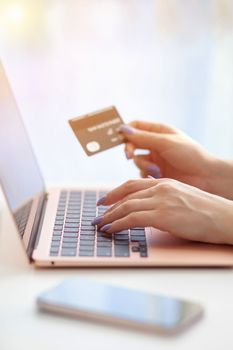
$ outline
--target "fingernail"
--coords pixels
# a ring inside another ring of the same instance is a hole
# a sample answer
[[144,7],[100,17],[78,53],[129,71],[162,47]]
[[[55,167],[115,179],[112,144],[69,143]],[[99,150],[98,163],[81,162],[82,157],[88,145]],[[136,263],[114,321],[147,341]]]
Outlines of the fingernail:
[[97,202],[97,206],[102,205],[103,205],[106,199],[106,196],[104,196],[100,198]]
[[104,215],[99,215],[101,216],[98,216],[92,220],[91,224],[94,226],[95,225],[96,225],[100,224],[103,219]]
[[129,160],[130,159],[130,155],[128,151],[125,151],[125,155],[127,160]]
[[148,171],[151,173],[152,173],[153,177],[156,178],[160,178],[161,176],[161,172],[160,168],[156,165],[150,165],[145,169]]
[[110,229],[111,225],[112,224],[107,224],[102,227],[100,229],[101,232],[106,232]]
[[127,134],[133,134],[135,133],[135,129],[131,127],[128,125],[121,125],[120,127],[120,131]]

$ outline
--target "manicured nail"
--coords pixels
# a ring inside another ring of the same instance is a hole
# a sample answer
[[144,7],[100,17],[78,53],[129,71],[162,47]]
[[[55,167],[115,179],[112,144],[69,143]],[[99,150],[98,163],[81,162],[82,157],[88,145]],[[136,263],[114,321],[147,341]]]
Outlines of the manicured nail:
[[130,159],[130,155],[128,151],[125,151],[125,155],[127,160],[129,160]]
[[152,173],[153,177],[156,178],[160,178],[161,176],[161,172],[160,168],[156,165],[150,165],[145,169],[148,171],[151,173]]
[[100,198],[97,202],[97,206],[102,205],[103,205],[106,199],[106,196],[104,196]]
[[128,125],[121,125],[120,127],[120,131],[127,134],[133,134],[135,133],[135,129]]
[[107,224],[102,227],[100,229],[101,232],[106,232],[110,229],[111,225],[112,224]]
[[100,224],[103,219],[104,215],[99,215],[101,216],[97,216],[96,219],[95,217],[91,223],[93,226],[96,225]]

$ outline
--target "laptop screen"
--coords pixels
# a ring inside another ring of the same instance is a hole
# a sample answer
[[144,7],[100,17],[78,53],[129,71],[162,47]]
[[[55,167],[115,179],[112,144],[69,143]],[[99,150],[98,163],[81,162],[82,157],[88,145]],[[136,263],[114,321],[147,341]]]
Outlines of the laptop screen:
[[44,182],[42,177],[35,157],[33,153],[29,138],[26,131],[9,84],[3,68],[0,61],[0,181],[10,208],[15,215],[19,208],[28,204],[35,195],[44,191]]

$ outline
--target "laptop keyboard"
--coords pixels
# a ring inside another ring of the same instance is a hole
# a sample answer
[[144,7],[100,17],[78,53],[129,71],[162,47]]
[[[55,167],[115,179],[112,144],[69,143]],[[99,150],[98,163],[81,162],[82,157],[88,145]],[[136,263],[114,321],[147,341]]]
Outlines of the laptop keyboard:
[[97,207],[96,203],[99,198],[105,195],[105,192],[87,191],[83,192],[79,191],[61,191],[59,200],[53,232],[52,240],[50,248],[50,256],[57,256],[72,257],[76,256],[83,257],[130,257],[131,252],[136,253],[141,257],[148,257],[146,237],[144,228],[135,228],[112,234],[103,233],[97,230],[97,228],[91,224],[92,220],[98,215],[102,215],[106,211],[107,207]]

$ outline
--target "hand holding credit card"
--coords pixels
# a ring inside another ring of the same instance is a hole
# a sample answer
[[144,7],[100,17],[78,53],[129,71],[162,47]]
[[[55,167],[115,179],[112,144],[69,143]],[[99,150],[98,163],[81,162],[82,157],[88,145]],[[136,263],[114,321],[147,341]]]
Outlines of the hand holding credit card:
[[124,123],[116,108],[112,106],[80,117],[69,120],[69,123],[72,129],[84,150],[87,155],[90,156],[113,147],[118,145],[124,143],[123,135],[120,134],[119,131],[120,126]]

